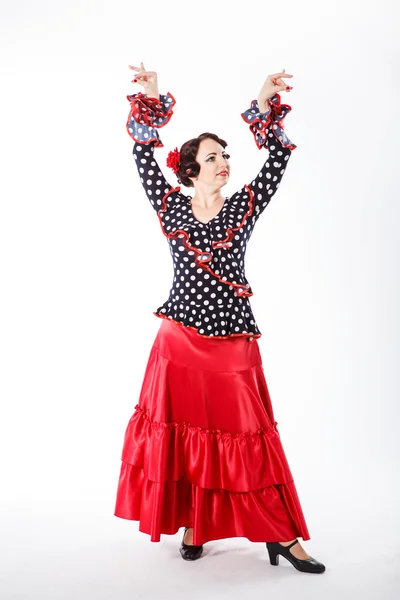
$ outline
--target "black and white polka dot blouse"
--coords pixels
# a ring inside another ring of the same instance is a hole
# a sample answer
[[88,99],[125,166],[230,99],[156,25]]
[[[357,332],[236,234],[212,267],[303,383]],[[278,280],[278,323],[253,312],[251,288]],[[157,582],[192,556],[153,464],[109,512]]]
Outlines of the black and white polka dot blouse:
[[143,186],[151,205],[158,215],[162,233],[166,236],[173,262],[174,271],[173,282],[167,300],[153,312],[157,317],[172,319],[183,326],[195,328],[198,334],[216,339],[238,336],[245,336],[250,342],[262,336],[251,310],[249,298],[253,293],[245,275],[244,261],[247,245],[255,225],[278,188],[292,151],[296,147],[287,137],[283,129],[283,119],[292,108],[286,104],[281,104],[278,93],[269,102],[269,111],[262,113],[258,111],[257,100],[253,100],[249,109],[242,113],[243,119],[249,124],[257,146],[267,148],[270,154],[255,179],[230,197],[226,197],[224,205],[218,214],[206,223],[197,220],[191,209],[191,196],[184,195],[179,186],[173,187],[166,181],[154,157],[154,148],[162,146],[158,131],[171,117],[175,100],[171,94],[160,95],[159,99],[152,99],[140,93],[127,97],[131,104],[127,125],[128,132],[134,141],[133,153]]

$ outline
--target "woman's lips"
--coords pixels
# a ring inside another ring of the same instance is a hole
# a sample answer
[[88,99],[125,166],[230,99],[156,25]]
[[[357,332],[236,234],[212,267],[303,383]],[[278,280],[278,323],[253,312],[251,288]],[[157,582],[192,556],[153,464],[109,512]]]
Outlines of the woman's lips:
[[228,173],[226,172],[222,172],[217,175],[221,176],[228,176]]

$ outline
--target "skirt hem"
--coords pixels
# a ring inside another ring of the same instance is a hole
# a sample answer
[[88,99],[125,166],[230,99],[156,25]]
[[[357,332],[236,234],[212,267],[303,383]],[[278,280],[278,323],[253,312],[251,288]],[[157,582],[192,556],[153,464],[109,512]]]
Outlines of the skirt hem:
[[[254,539],[244,535],[226,536],[220,535],[220,536],[207,539],[197,543],[199,545],[205,544],[211,542],[226,539],[244,538],[253,543],[280,542],[289,541],[291,540],[275,539]],[[155,543],[161,543],[161,535],[176,535],[182,528],[187,527],[191,527],[191,525],[183,524],[179,526],[176,530],[172,531],[161,531],[156,540],[149,531],[145,531],[140,525],[139,519],[129,519],[115,514],[113,515],[117,517],[125,520],[134,521],[139,523],[139,527],[138,528],[139,532],[150,536],[150,542]],[[304,537],[299,533],[294,535],[291,539],[300,538],[304,541],[307,541],[311,539],[309,535]]]
[[245,492],[233,492],[223,489],[205,489],[192,484],[187,478],[161,483],[154,482],[147,479],[142,468],[122,463],[118,494],[114,515],[120,518],[139,522],[139,530],[151,536],[151,541],[160,541],[160,534],[174,535],[183,526],[194,528],[194,545],[202,544],[209,541],[234,537],[244,537],[254,542],[269,541],[287,541],[299,536],[305,540],[310,539],[308,530],[299,503],[293,479],[285,483]]

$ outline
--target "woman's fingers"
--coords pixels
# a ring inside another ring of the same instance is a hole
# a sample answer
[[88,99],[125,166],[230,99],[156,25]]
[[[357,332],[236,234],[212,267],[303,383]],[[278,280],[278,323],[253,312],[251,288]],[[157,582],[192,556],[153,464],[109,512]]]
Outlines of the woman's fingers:
[[147,82],[152,80],[151,74],[147,73],[142,73],[144,74],[139,74],[135,75],[135,79],[136,81],[140,81]]
[[143,65],[143,62],[141,62],[141,67],[139,67],[128,65],[129,67],[130,68],[134,70],[139,71],[145,72],[145,69]]
[[269,79],[274,86],[288,89],[289,85],[288,87],[282,78],[290,78],[294,76],[291,74],[287,74],[285,73],[285,69],[284,69],[279,73],[272,74],[268,76],[267,80]]
[[146,83],[157,82],[157,73],[153,71],[146,71],[144,67],[144,62],[140,62],[140,68],[132,65],[128,65],[129,68],[136,71],[134,80],[130,80],[134,83],[138,83],[142,85]]
[[283,79],[279,78],[275,81],[274,85],[288,89],[288,88],[292,89]]
[[269,76],[270,78],[274,78],[275,79],[279,77],[292,77],[294,76],[290,74],[286,74],[284,71],[280,73],[276,73]]
[[134,70],[139,71],[136,76],[138,77],[149,76],[155,76],[156,74],[156,72],[148,71],[143,71],[143,69],[129,65],[130,68]]

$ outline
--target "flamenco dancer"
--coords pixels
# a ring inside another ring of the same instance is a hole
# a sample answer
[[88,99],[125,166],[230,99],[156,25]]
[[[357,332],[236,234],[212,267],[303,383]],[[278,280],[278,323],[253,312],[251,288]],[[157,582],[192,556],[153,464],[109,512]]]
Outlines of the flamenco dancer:
[[154,313],[161,321],[149,355],[139,398],[125,431],[114,516],[139,522],[139,530],[150,535],[150,541],[159,542],[161,534],[175,534],[184,527],[180,551],[182,559],[194,561],[202,557],[204,544],[212,540],[242,536],[253,542],[265,542],[271,565],[278,565],[281,554],[299,571],[322,574],[326,567],[307,553],[297,538],[310,538],[291,472],[283,449],[268,390],[258,343],[261,334],[250,306],[251,287],[245,276],[244,257],[252,231],[277,190],[295,145],[285,136],[283,120],[292,108],[281,102],[280,92],[293,89],[283,79],[293,77],[284,71],[267,76],[257,98],[241,116],[248,125],[257,147],[268,151],[268,156],[256,177],[231,196],[223,196],[222,189],[229,181],[230,167],[227,142],[209,131],[189,140],[169,153],[167,160],[179,183],[194,190],[192,197],[166,181],[154,157],[154,148],[163,147],[158,130],[170,121],[176,101],[171,93],[159,95],[156,71],[146,71],[142,62],[140,67],[130,66],[144,91],[127,96],[130,106],[126,129],[134,141],[133,154],[146,195],[157,216],[173,260],[174,276],[168,298]]

